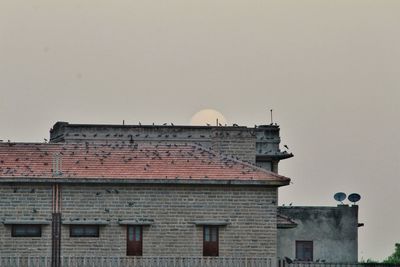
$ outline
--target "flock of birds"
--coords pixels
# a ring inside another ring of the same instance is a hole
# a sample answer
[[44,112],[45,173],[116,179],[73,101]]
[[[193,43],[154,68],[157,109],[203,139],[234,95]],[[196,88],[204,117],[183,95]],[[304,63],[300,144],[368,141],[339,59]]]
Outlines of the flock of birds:
[[[34,151],[29,151],[29,153],[36,153],[36,155],[24,155],[23,157],[7,158],[0,158],[0,174],[7,176],[16,176],[37,177],[48,176],[48,168],[43,168],[31,167],[30,162],[37,163],[38,159],[43,165],[48,166],[52,160],[54,165],[54,157],[62,157],[70,163],[68,168],[59,173],[65,177],[75,177],[79,176],[78,170],[81,174],[83,169],[94,169],[106,163],[108,159],[112,157],[112,162],[118,162],[127,164],[132,162],[137,169],[141,163],[144,172],[150,171],[154,164],[158,165],[161,161],[170,165],[185,162],[185,164],[198,160],[197,164],[211,165],[217,157],[222,164],[219,168],[232,168],[239,163],[238,158],[228,156],[220,157],[214,151],[209,150],[200,143],[184,143],[180,144],[162,143],[130,143],[122,142],[98,143],[91,143],[87,142],[74,144],[62,144],[54,146],[50,152],[48,147],[34,146]],[[245,164],[241,164],[241,174],[247,174],[256,171],[254,167]],[[11,164],[5,164],[5,160],[10,161],[15,162]],[[181,178],[178,176],[170,177],[165,178]],[[71,162],[77,167],[71,167]],[[195,178],[189,175],[188,179]],[[16,143],[10,143],[13,147]],[[208,178],[206,175],[202,178]]]
[[[256,132],[247,130],[230,132],[228,131],[217,131],[209,133],[199,132],[192,132],[176,127],[172,132],[146,131],[141,131],[120,133],[103,132],[99,131],[95,133],[81,132],[66,132],[64,136],[71,136],[65,144],[69,142],[75,142],[84,143],[87,149],[86,154],[89,153],[89,141],[94,144],[96,141],[101,142],[96,145],[91,145],[92,150],[96,150],[97,146],[110,148],[110,151],[105,152],[101,149],[93,154],[95,159],[99,160],[101,166],[111,155],[111,150],[120,149],[127,143],[130,148],[134,150],[138,149],[138,142],[143,141],[147,139],[150,143],[156,140],[187,140],[196,147],[202,147],[202,139],[207,142],[214,137],[246,137],[246,133],[257,137],[257,142],[260,143],[260,147],[257,144],[258,154],[272,155],[288,153],[285,151],[279,151],[268,149],[267,151],[269,140],[276,138],[267,134],[257,134]],[[6,167],[2,167],[2,162],[0,159],[0,174],[13,176],[18,174],[24,176],[44,175],[44,173],[36,175],[29,165],[22,166],[22,163],[15,168]],[[145,152],[141,156],[145,158],[158,159],[171,156],[169,152],[163,154],[158,151],[158,145],[156,145],[154,150]],[[88,157],[80,157],[75,160],[75,165],[85,165],[84,168],[88,170],[91,166],[84,163],[88,161]],[[134,156],[123,156],[123,162],[127,163],[138,157],[138,155]],[[151,168],[151,163],[147,162],[142,168],[145,172]],[[187,155],[189,163],[191,157],[198,159],[192,154],[196,148],[193,148],[193,151]],[[61,155],[67,153],[64,145],[59,153]],[[48,151],[43,151],[40,157],[44,157],[49,156]],[[232,168],[231,163],[226,163],[228,158],[223,158],[228,168]],[[75,176],[77,173],[63,173],[68,176]],[[7,140],[9,147],[17,144]],[[211,156],[209,156],[209,160],[202,163],[211,164]],[[170,125],[165,123],[161,126],[175,126],[172,122]],[[73,156],[75,152],[69,150],[69,156]],[[171,159],[170,164],[175,164],[174,159]],[[239,127],[239,124],[233,124],[232,127]],[[45,138],[44,142],[48,144],[49,140]],[[289,146],[285,145],[283,147],[288,150]],[[49,165],[49,162],[44,162],[43,165]],[[21,168],[25,169],[21,174]],[[237,156],[232,158],[238,160]],[[139,121],[139,126],[143,125]],[[79,146],[75,145],[76,150]],[[39,147],[35,148],[40,151]],[[17,157],[16,161],[20,160]]]

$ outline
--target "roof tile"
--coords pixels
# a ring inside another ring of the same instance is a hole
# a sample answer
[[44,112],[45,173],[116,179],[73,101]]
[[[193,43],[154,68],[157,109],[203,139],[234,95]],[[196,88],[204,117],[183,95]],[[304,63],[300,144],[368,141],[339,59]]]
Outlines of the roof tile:
[[217,153],[197,145],[176,143],[122,143],[87,143],[65,144],[59,143],[55,144],[37,143],[0,143],[0,178],[22,177],[31,178],[53,178],[53,158],[58,154],[61,161],[61,176],[65,178],[94,178],[123,179],[199,179],[222,180],[246,180],[289,181],[289,178],[284,177],[249,164]]

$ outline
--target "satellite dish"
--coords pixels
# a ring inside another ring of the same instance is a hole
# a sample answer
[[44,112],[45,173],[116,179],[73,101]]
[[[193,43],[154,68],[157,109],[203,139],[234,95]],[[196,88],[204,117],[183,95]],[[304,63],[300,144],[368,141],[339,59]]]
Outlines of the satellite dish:
[[354,204],[360,200],[361,198],[361,196],[360,195],[356,193],[353,193],[348,196],[348,200]]
[[342,192],[339,192],[335,194],[334,197],[335,200],[342,203],[343,205],[343,200],[347,199],[346,198],[346,194]]

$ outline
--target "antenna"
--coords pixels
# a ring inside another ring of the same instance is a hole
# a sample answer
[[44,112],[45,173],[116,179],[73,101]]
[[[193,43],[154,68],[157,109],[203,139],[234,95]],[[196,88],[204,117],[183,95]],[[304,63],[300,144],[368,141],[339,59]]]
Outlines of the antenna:
[[347,199],[346,198],[346,194],[342,192],[338,192],[334,195],[334,199],[337,201],[342,203],[340,204],[343,204],[343,200]]
[[357,201],[358,202],[361,198],[361,196],[360,195],[356,193],[353,193],[348,196],[348,200],[354,204],[352,205],[355,205]]
[[270,125],[273,125],[273,109],[270,109],[270,113],[271,121]]
[[216,118],[216,126],[220,125],[219,124],[218,118]]

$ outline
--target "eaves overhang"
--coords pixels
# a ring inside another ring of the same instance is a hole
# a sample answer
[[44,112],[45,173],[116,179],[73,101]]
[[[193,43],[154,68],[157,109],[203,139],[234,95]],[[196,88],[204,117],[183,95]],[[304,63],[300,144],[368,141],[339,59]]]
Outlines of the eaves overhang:
[[234,180],[230,179],[225,180],[223,179],[214,179],[210,178],[206,179],[156,179],[158,178],[150,179],[132,179],[124,178],[126,179],[106,178],[77,178],[51,177],[47,178],[29,177],[12,177],[8,178],[0,178],[0,183],[6,184],[25,183],[37,183],[52,184],[56,183],[61,184],[113,184],[124,185],[145,184],[168,185],[209,185],[252,186],[276,187],[289,185],[290,181],[290,178],[279,180],[242,180],[238,179]]
[[287,229],[296,228],[297,226],[297,224],[277,224],[277,228],[280,229]]
[[261,162],[273,161],[277,161],[290,158],[294,156],[292,153],[283,153],[281,154],[266,155],[258,154],[256,156],[256,161]]

